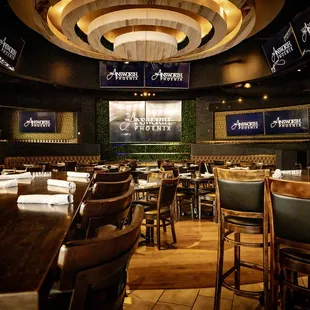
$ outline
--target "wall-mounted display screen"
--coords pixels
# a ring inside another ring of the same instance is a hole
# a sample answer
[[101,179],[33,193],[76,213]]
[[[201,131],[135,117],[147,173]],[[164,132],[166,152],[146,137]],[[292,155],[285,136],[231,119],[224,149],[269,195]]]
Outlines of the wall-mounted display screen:
[[189,88],[190,63],[145,63],[145,87],[167,88],[165,87],[172,88]]
[[55,133],[56,131],[56,116],[55,112],[36,112],[20,111],[19,114],[19,131],[25,133]]
[[259,135],[264,134],[263,112],[257,113],[238,114],[230,115],[226,115],[226,124],[227,136],[231,136],[252,135]]
[[304,133],[309,133],[309,122],[308,109],[296,109],[298,110],[293,110],[275,111],[265,112],[265,130],[266,134],[281,134]]
[[144,64],[140,62],[133,62],[129,63],[119,62],[113,62],[109,61],[105,62],[101,61],[99,63],[99,73],[100,87],[120,87],[124,88],[143,87],[144,85]]
[[4,67],[9,70],[14,71],[19,58],[22,52],[25,43],[22,39],[7,31],[7,29],[1,28],[0,31],[0,64]]
[[288,26],[284,27],[281,31],[269,39],[263,46],[264,51],[272,73],[274,73],[280,70],[285,68],[291,64],[302,56],[296,40],[292,28],[289,24]]
[[310,52],[310,6],[306,11],[302,12],[299,14],[292,20],[291,24],[293,28],[296,37],[301,51],[303,55],[308,52]]
[[181,101],[109,101],[109,108],[110,132],[110,142],[141,142],[145,141],[149,142],[172,141],[170,142],[180,141],[181,137],[182,112],[182,105]]

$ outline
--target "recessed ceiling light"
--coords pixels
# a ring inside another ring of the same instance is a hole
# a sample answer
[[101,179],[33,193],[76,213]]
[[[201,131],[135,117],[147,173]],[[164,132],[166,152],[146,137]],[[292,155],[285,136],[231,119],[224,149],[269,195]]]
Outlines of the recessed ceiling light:
[[267,100],[268,99],[268,95],[266,93],[263,97],[264,100]]
[[128,64],[130,63],[127,61],[123,63]]
[[242,102],[244,100],[242,98],[238,98],[238,102]]
[[134,96],[137,96],[137,93],[134,93]]
[[249,83],[245,83],[244,86],[244,88],[251,88],[251,84]]
[[222,104],[225,104],[227,102],[224,100],[222,100]]
[[301,69],[297,69],[298,73],[299,72],[303,71]]

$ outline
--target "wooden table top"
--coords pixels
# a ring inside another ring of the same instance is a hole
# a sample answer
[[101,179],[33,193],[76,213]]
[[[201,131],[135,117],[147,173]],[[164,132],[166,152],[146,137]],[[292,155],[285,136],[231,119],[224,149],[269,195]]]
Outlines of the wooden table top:
[[24,209],[19,209],[17,203],[18,196],[22,194],[61,194],[64,188],[48,190],[47,184],[47,180],[52,178],[55,179],[66,180],[66,172],[59,172],[44,176],[39,175],[30,180],[20,180],[17,193],[6,193],[2,191],[0,195],[0,273],[0,297],[7,293],[14,294],[18,294],[22,292],[38,292],[65,238],[71,224],[83,199],[84,195],[87,191],[89,183],[75,182],[76,186],[76,190],[73,194],[74,198],[74,202],[70,205],[57,206],[57,208],[44,204],[36,204],[34,210]]

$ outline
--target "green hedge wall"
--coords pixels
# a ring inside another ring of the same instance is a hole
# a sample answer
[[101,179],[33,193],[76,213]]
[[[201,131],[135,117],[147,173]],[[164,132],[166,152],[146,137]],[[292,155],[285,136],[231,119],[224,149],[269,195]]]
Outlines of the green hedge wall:
[[147,144],[120,144],[122,143],[114,144],[110,143],[109,134],[109,104],[107,100],[99,99],[96,104],[96,141],[101,144],[101,158],[105,160],[119,160],[129,158],[135,158],[141,161],[153,161],[159,159],[182,160],[190,158],[190,154],[191,148],[190,144],[195,142],[196,138],[196,120],[195,116],[196,104],[195,100],[186,100],[182,101],[182,134],[180,143],[173,142],[169,143]]

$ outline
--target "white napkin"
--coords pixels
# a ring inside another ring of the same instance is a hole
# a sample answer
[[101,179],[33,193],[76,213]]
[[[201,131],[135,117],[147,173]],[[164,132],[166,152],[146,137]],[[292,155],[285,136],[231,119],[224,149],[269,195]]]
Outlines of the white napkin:
[[60,213],[67,214],[70,212],[71,208],[71,206],[53,206],[45,204],[29,203],[25,204],[19,203],[17,204],[18,208],[18,209],[22,210],[38,212],[55,212]]
[[18,184],[31,184],[31,183],[33,179],[31,178],[26,178],[24,179],[17,179]]
[[152,168],[148,171],[156,172],[160,171],[160,168]]
[[48,179],[47,182],[48,185],[63,187],[74,188],[76,187],[76,184],[74,182],[70,182],[62,180],[52,179]]
[[94,167],[94,168],[99,169],[109,170],[108,169],[106,165],[97,165],[95,166]]
[[76,191],[76,187],[63,187],[51,185],[47,185],[47,190],[49,191],[65,193],[70,194],[68,193],[72,194]]
[[207,173],[201,174],[201,176],[206,178],[210,177],[214,177],[214,174],[213,174],[206,172]]
[[141,179],[139,179],[138,182],[138,184],[143,184],[147,183],[147,180]]
[[11,179],[13,180],[0,181],[0,189],[8,188],[10,187],[14,187],[18,186],[17,180],[15,179]]
[[278,179],[282,178],[282,173],[280,169],[276,169],[272,175],[272,177]]
[[24,172],[26,173],[16,174],[0,175],[0,180],[17,179],[28,178],[32,178],[32,176],[30,172]]
[[42,194],[34,194],[32,195],[20,195],[18,198],[17,203],[30,203],[34,204],[37,203],[55,205],[71,204],[73,201],[73,195],[69,194],[68,195],[64,194],[56,194],[52,195]]
[[16,194],[14,195],[18,194],[18,187],[9,187],[11,188],[6,188],[0,189],[0,194]]
[[90,179],[89,178],[75,177],[67,177],[67,181],[73,182],[88,183],[90,182]]
[[112,166],[111,164],[110,169],[118,169],[120,167],[113,165]]
[[74,172],[68,171],[67,174],[67,176],[71,177],[82,178],[89,178],[90,176],[90,174],[85,172]]
[[181,173],[178,175],[182,177],[183,176],[191,176],[191,172],[186,172],[188,173]]
[[145,183],[139,184],[139,188],[146,188],[156,186],[157,186],[159,185],[155,182],[149,182]]

